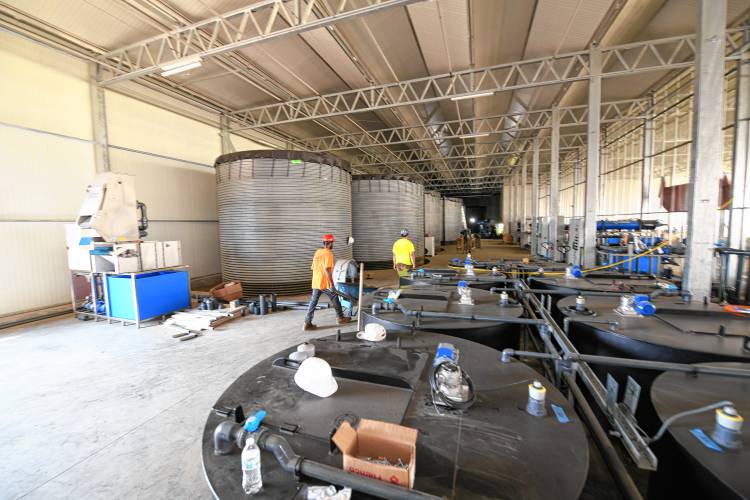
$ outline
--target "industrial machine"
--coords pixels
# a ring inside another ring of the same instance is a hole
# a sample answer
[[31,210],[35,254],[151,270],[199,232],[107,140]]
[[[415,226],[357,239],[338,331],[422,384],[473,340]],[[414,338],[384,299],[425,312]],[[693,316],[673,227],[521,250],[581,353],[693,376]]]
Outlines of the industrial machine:
[[177,241],[142,241],[147,234],[148,221],[145,204],[136,201],[134,176],[111,172],[97,174],[93,182],[88,186],[75,223],[65,225],[69,268],[71,272],[73,309],[84,319],[104,317],[132,322],[139,326],[139,322],[190,306],[188,273],[186,269],[173,269],[182,266],[181,242]]

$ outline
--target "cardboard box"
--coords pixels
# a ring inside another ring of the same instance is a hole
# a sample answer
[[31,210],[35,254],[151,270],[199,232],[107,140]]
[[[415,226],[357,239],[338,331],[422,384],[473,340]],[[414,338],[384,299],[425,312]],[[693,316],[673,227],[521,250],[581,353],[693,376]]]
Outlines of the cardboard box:
[[227,283],[223,283],[212,288],[209,291],[213,296],[220,300],[228,302],[242,298],[243,291],[241,283],[235,282],[229,282]]
[[[410,488],[414,485],[415,471],[417,430],[407,427],[375,420],[361,419],[356,430],[347,422],[343,422],[334,435],[332,439],[343,455],[343,466],[344,470],[367,477]],[[368,457],[376,458],[385,456],[391,464],[397,464],[399,459],[408,466],[404,468],[393,465],[383,465],[367,460]]]

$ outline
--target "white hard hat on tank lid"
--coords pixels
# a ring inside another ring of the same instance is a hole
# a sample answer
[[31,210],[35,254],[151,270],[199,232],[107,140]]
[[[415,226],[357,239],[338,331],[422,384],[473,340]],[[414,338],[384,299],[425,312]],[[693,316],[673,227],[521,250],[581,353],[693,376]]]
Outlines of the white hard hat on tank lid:
[[328,397],[335,393],[338,389],[338,384],[333,376],[330,365],[323,359],[316,357],[310,357],[302,362],[296,372],[294,378],[296,385],[307,392],[322,398]]

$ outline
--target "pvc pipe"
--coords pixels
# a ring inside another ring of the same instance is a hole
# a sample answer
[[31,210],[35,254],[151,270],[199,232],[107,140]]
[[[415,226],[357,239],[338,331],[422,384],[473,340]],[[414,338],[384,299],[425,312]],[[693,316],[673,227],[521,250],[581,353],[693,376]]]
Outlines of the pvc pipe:
[[396,302],[396,308],[407,317],[412,316],[419,318],[438,318],[477,321],[484,321],[502,323],[537,325],[546,324],[543,320],[530,319],[526,318],[508,318],[489,316],[465,315],[450,313],[445,313],[425,311],[417,311],[411,310]]
[[357,308],[357,332],[362,331],[362,312],[363,296],[364,274],[364,264],[362,261],[359,266],[359,284]]
[[570,373],[565,373],[564,376],[569,388],[577,403],[582,415],[588,427],[592,432],[595,441],[611,473],[622,493],[625,497],[631,500],[642,500],[642,496],[604,430],[600,424],[577,384],[574,377]]
[[257,443],[260,448],[273,454],[282,469],[294,476],[299,474],[337,485],[351,488],[356,491],[381,498],[401,500],[438,500],[439,497],[416,490],[411,490],[403,487],[353,474],[341,469],[317,462],[297,455],[292,447],[284,437],[274,434],[262,428],[257,437]]
[[[568,353],[561,356],[565,360],[631,368],[681,372],[693,374],[701,374],[745,378],[750,378],[750,369],[711,367],[679,363],[642,360],[575,353]],[[540,359],[560,360],[560,356],[554,354],[508,349],[503,349],[503,357],[510,356],[526,357]]]

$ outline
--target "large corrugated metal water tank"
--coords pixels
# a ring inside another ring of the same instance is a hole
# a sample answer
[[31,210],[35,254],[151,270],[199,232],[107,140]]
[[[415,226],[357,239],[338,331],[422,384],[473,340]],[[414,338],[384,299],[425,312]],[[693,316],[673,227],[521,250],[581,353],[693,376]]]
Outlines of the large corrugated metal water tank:
[[435,236],[437,245],[442,240],[443,226],[443,214],[442,199],[439,193],[432,191],[425,191],[424,199],[425,213],[425,236]]
[[246,296],[264,292],[303,293],[310,289],[312,273],[310,268],[312,257],[321,244],[322,235],[332,233],[335,237],[334,252],[336,259],[352,259],[352,247],[346,243],[352,229],[351,194],[351,176],[348,163],[329,155],[303,152],[262,150],[237,152],[220,156],[215,163],[216,175],[221,265],[224,281],[241,281]]
[[460,232],[467,228],[466,224],[463,200],[456,198],[444,198],[444,213],[445,241],[448,242],[454,241],[460,236]]
[[369,263],[371,267],[385,266],[389,268],[392,264],[392,246],[402,228],[409,229],[409,237],[414,244],[418,263],[423,261],[424,249],[424,189],[422,185],[403,177],[376,175],[363,175],[353,177],[351,190],[354,245],[354,257],[357,261]]

